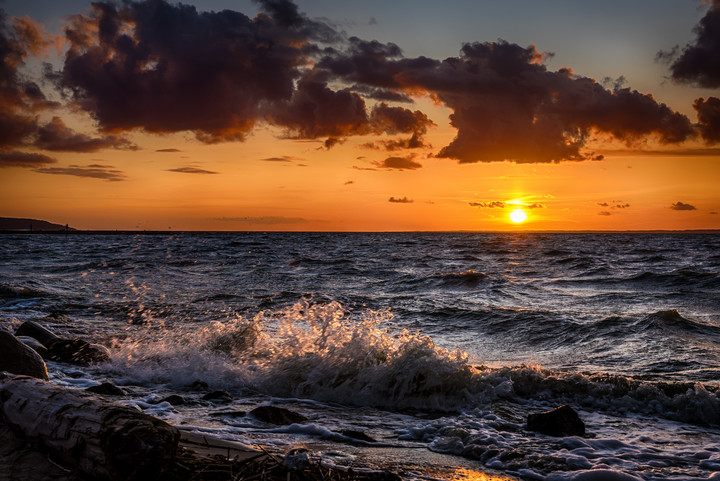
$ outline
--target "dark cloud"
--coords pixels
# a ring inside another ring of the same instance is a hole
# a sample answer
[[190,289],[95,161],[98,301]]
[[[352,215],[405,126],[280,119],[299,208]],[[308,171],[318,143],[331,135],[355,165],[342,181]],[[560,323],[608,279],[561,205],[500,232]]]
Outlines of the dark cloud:
[[192,6],[170,4],[162,0],[144,2],[128,2],[119,7],[110,3],[94,3],[90,14],[72,16],[65,33],[70,46],[59,79],[60,86],[68,90],[76,102],[95,117],[101,129],[112,132],[135,129],[157,132],[193,131],[200,140],[207,142],[242,140],[262,116],[261,107],[289,101],[293,95],[295,81],[300,75],[299,67],[306,64],[310,23],[297,13],[297,8],[291,2],[275,1],[260,2],[271,14],[262,14],[253,19],[235,11],[199,12]]
[[363,95],[364,97],[382,101],[413,103],[413,99],[405,93],[401,91],[388,89],[376,88],[356,84],[351,87],[352,90]]
[[287,128],[291,137],[310,139],[321,137],[336,138],[367,133],[369,120],[363,98],[358,94],[347,89],[335,91],[329,87],[326,80],[322,75],[309,74],[300,80],[291,101],[278,107],[270,116],[273,123]]
[[78,133],[66,126],[60,117],[54,117],[51,121],[38,129],[34,145],[45,150],[56,151],[85,152],[94,152],[103,149],[111,148],[129,150],[136,150],[139,148],[127,139],[120,136],[110,135],[94,138],[87,135]]
[[284,156],[280,157],[271,157],[260,159],[261,161],[272,162],[290,162],[295,159],[288,156]]
[[372,127],[376,133],[382,133],[395,134],[410,133],[420,136],[424,135],[429,127],[435,125],[433,121],[428,118],[426,114],[418,110],[414,111],[401,107],[392,107],[383,102],[373,107],[370,117],[370,122]]
[[0,8],[0,149],[7,150],[27,144],[29,137],[35,133],[38,127],[38,113],[43,110],[54,107],[58,105],[47,100],[38,85],[22,76],[19,71],[28,56],[38,54],[50,45],[46,34],[28,18],[8,20],[4,11]]
[[347,181],[343,184],[346,185],[350,185],[354,184],[354,181],[350,180],[351,181]]
[[[698,126],[700,134],[704,141],[708,144],[714,144],[720,142],[720,99],[714,97],[710,97],[706,100],[702,98],[696,99],[693,106],[697,113],[698,121]],[[720,49],[717,54],[720,55]]]
[[520,204],[512,203],[501,201],[491,201],[487,202],[471,202],[468,204],[472,207],[487,208],[502,208],[529,209],[527,210],[542,208],[547,208],[544,204],[539,203],[525,204]]
[[98,164],[90,164],[86,166],[72,165],[65,167],[50,167],[38,168],[33,171],[44,174],[65,175],[101,179],[109,181],[122,181],[126,179],[125,174],[121,171],[114,168],[115,166]]
[[708,11],[695,28],[696,37],[693,43],[686,45],[682,52],[677,46],[669,52],[659,52],[657,59],[671,62],[670,68],[673,81],[692,84],[699,87],[712,88],[720,88],[720,1],[713,0]]
[[29,153],[14,151],[6,152],[0,151],[0,168],[7,167],[21,167],[32,168],[48,164],[56,163],[57,160],[44,154],[34,153]]
[[167,169],[167,171],[172,172],[182,173],[195,174],[218,174],[218,172],[212,171],[207,170],[189,166],[181,167],[171,169]]
[[411,203],[415,202],[411,199],[406,198],[408,197],[396,198],[391,196],[388,200],[388,202],[393,203]]
[[612,214],[611,212],[607,211],[601,211],[597,214],[603,216],[611,216]]
[[[463,45],[461,55],[441,61],[424,57],[406,58],[396,44],[348,38],[325,21],[310,20],[290,0],[257,0],[262,12],[252,19],[238,11],[198,12],[195,7],[161,0],[127,1],[121,3],[95,2],[88,14],[71,16],[64,33],[69,47],[61,71],[47,74],[79,108],[89,113],[107,136],[98,138],[67,132],[60,141],[43,145],[82,149],[129,146],[117,135],[137,129],[153,133],[192,132],[203,142],[242,141],[260,123],[278,126],[289,139],[324,139],[325,150],[353,135],[400,135],[404,138],[377,141],[373,146],[390,151],[426,147],[423,137],[433,123],[423,112],[389,105],[385,102],[409,102],[415,96],[427,95],[451,109],[450,122],[457,130],[456,137],[436,154],[462,163],[499,161],[544,162],[599,160],[604,156],[585,150],[589,138],[597,133],[630,144],[654,135],[663,144],[680,143],[695,134],[689,119],[648,96],[625,87],[623,79],[605,79],[602,84],[563,68],[553,73],[542,63],[549,55],[503,41]],[[2,32],[9,54],[3,54],[4,68],[13,80],[11,98],[22,99],[18,107],[0,110],[0,137],[8,131],[7,139],[27,138],[39,129],[33,111],[46,102],[37,85],[22,83],[16,68],[40,40],[37,31],[22,23],[13,33],[6,27]],[[378,105],[367,104],[367,99],[379,100]]]
[[680,211],[688,211],[697,210],[697,208],[693,205],[685,203],[679,201],[674,203],[669,207],[673,210]]
[[165,153],[171,153],[182,152],[182,150],[175,148],[167,148],[163,149],[158,149],[154,152]]
[[429,147],[419,135],[413,134],[410,138],[373,142],[364,144],[363,147],[373,149],[391,151]]
[[694,134],[692,125],[686,117],[655,101],[652,97],[627,88],[607,89],[592,79],[578,76],[565,67],[554,73],[543,65],[544,55],[531,46],[526,48],[505,42],[465,44],[461,56],[449,58],[441,62],[426,58],[404,59],[396,45],[351,39],[351,45],[345,52],[326,55],[317,65],[348,81],[389,89],[403,88],[407,92],[425,92],[452,109],[451,124],[458,129],[456,138],[438,153],[438,157],[456,158],[461,162],[495,161],[538,162],[602,159],[600,155],[585,151],[584,147],[591,134],[597,132],[628,143],[653,135],[663,143],[680,143]]
[[720,156],[720,148],[679,148],[663,150],[645,150],[634,148],[630,148],[628,149],[621,149],[608,151],[608,154],[623,156],[637,155],[641,154],[645,156],[657,156],[664,157],[679,156],[684,157],[707,156]]
[[598,206],[613,209],[625,209],[630,207],[630,203],[624,203],[623,201],[619,200],[614,200],[611,202],[601,202],[597,203]]
[[389,157],[384,160],[379,162],[372,163],[379,168],[385,169],[404,170],[415,170],[423,167],[419,162],[414,161],[412,157]]
[[488,208],[504,208],[507,206],[505,202],[501,201],[492,201],[490,202],[470,202],[469,205],[473,207]]
[[329,150],[336,145],[339,144],[343,143],[343,139],[333,138],[329,138],[324,141],[323,146],[326,150]]

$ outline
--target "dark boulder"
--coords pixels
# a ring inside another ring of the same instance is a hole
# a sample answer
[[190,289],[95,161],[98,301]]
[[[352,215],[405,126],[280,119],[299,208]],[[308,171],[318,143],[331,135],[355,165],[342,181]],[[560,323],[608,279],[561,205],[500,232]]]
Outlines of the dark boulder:
[[42,357],[44,357],[47,351],[44,345],[37,340],[31,337],[27,336],[16,336],[22,343],[31,348],[35,351]]
[[529,430],[556,437],[567,436],[585,436],[585,425],[575,410],[566,404],[553,410],[541,413],[533,413],[528,415],[527,426]]
[[0,371],[5,371],[14,374],[31,376],[39,379],[48,380],[48,375],[46,366],[41,356],[31,348],[24,344],[9,332],[0,328]]
[[14,334],[17,336],[25,336],[33,338],[40,342],[43,346],[47,347],[60,338],[43,326],[33,321],[27,321],[20,325]]
[[105,362],[110,360],[109,352],[107,348],[98,344],[92,344],[80,339],[75,338],[73,339],[58,339],[50,343],[47,347],[46,359],[52,361],[86,366],[90,364]]
[[287,425],[297,423],[301,423],[307,421],[306,417],[298,413],[286,409],[273,406],[260,406],[250,411],[250,414],[258,420],[264,422],[277,425]]
[[122,389],[109,382],[106,382],[99,385],[90,387],[84,390],[97,394],[106,395],[114,395],[118,396],[127,394]]

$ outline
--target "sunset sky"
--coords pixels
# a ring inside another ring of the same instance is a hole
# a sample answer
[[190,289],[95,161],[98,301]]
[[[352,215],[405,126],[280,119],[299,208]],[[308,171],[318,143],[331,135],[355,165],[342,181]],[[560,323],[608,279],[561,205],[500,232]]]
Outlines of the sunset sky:
[[0,69],[0,216],[38,218],[83,229],[373,231],[438,230],[627,230],[720,229],[720,1],[647,0],[594,2],[584,0],[404,1],[286,0],[95,3],[72,0],[1,0]]

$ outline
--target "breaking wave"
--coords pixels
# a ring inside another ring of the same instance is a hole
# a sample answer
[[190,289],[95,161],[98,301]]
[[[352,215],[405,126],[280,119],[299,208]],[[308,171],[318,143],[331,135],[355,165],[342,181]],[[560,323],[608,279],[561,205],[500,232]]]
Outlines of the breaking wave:
[[[167,329],[137,328],[128,339],[115,341],[112,363],[108,366],[115,376],[136,382],[168,384],[178,389],[200,379],[218,388],[290,398],[301,398],[342,404],[395,410],[416,409],[457,412],[489,405],[497,401],[524,403],[530,402],[569,403],[586,408],[625,414],[632,412],[709,426],[720,426],[720,403],[717,386],[688,382],[656,382],[600,373],[556,372],[533,365],[494,367],[478,365],[462,350],[449,350],[436,346],[430,337],[407,331],[392,336],[382,325],[393,317],[391,312],[366,310],[358,314],[349,311],[337,302],[319,303],[304,300],[284,310],[259,312],[252,320],[238,318],[224,322],[213,322],[200,329],[196,327]],[[677,319],[674,314],[660,313],[648,319]]]

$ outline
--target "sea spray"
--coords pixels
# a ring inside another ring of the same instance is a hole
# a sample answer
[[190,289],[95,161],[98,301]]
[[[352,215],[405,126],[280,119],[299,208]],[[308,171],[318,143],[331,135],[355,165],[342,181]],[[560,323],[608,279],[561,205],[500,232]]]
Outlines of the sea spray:
[[545,402],[554,405],[570,402],[585,408],[614,413],[638,413],[710,426],[720,425],[720,401],[717,387],[695,383],[644,381],[618,375],[552,371],[538,365],[486,366],[473,363],[466,352],[459,349],[449,350],[436,346],[430,337],[406,331],[393,335],[382,325],[393,318],[389,310],[376,311],[367,309],[354,313],[336,302],[317,303],[304,299],[288,308],[276,311],[263,310],[250,320],[237,317],[224,322],[211,322],[202,327],[182,325],[164,329],[138,328],[131,337],[116,343],[110,369],[116,376],[141,382],[166,384],[180,388],[200,379],[216,388],[252,391],[275,397],[303,398],[346,405],[391,409],[418,409],[458,412],[506,399],[521,403]]

